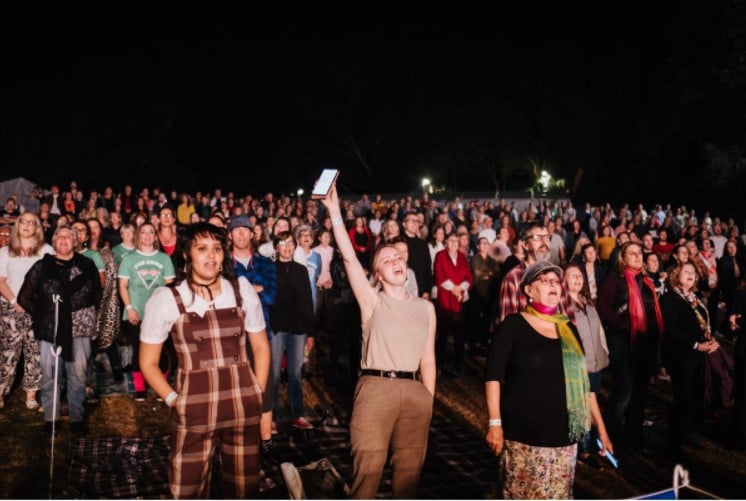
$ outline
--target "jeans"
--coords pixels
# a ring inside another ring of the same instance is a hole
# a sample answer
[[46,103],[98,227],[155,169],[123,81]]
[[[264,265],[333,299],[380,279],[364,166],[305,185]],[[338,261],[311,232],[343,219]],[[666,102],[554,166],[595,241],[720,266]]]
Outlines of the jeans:
[[280,384],[283,352],[286,352],[288,381],[288,398],[292,419],[305,416],[302,385],[302,367],[307,334],[294,334],[286,332],[274,332],[271,342],[271,364],[273,384],[272,393],[273,408],[274,416],[278,415],[279,408],[278,401],[278,391]]
[[[70,423],[82,422],[84,418],[84,406],[86,383],[87,367],[91,354],[91,340],[87,337],[73,338],[73,360],[68,362],[60,355],[58,359],[57,395],[54,400],[54,391],[55,357],[52,352],[53,344],[45,341],[40,341],[42,382],[42,404],[44,411],[45,421],[50,422],[60,419],[60,398],[63,376],[67,376],[67,398],[69,410]],[[57,410],[53,416],[53,400]]]

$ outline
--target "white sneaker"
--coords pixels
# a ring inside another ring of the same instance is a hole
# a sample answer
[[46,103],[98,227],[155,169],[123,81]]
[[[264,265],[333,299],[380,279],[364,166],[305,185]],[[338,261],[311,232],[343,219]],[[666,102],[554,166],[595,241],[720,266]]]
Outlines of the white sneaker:
[[28,409],[33,410],[39,408],[39,404],[37,400],[34,398],[30,399],[27,399],[25,403],[26,403],[27,410]]

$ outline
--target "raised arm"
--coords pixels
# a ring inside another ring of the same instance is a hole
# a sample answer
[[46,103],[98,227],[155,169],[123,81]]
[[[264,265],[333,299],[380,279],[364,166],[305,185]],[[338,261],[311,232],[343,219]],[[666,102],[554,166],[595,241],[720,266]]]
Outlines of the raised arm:
[[361,309],[361,315],[363,322],[371,316],[377,300],[376,292],[371,286],[363,268],[356,256],[352,243],[343,222],[335,183],[329,193],[322,201],[328,212],[332,222],[335,240],[342,256],[350,285]]

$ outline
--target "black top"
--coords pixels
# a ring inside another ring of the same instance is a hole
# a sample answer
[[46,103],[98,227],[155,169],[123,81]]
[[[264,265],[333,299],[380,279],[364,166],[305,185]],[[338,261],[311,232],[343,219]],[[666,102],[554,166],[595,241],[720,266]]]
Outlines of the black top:
[[[674,291],[669,291],[660,298],[660,306],[665,328],[663,347],[664,362],[670,369],[670,364],[701,363],[705,354],[694,349],[694,344],[705,340],[700,324],[690,303]],[[707,318],[707,310],[698,306],[699,311],[703,318]]]
[[430,293],[433,285],[433,281],[432,266],[429,248],[425,240],[415,237],[411,237],[405,234],[404,238],[408,248],[408,265],[414,272],[418,288],[418,293],[421,297],[425,293]]
[[[503,422],[504,438],[533,446],[556,447],[571,445],[569,437],[569,422],[567,413],[566,392],[560,340],[547,338],[535,331],[521,314],[513,314],[506,317],[493,338],[486,365],[486,381],[499,381],[501,385],[501,417]],[[579,338],[574,325],[570,324],[579,342]]]
[[[53,255],[46,255],[32,266],[26,276],[18,295],[17,302],[31,315],[35,339],[55,343],[55,322],[57,322],[56,343],[62,347],[62,357],[67,361],[73,360],[72,345],[72,312],[85,308],[98,305],[101,299],[102,291],[98,270],[92,260],[76,252],[70,260],[62,260]],[[59,296],[58,313],[55,318],[55,296]]]
[[306,267],[294,261],[284,262],[279,260],[275,262],[277,277],[277,294],[275,303],[270,309],[270,319],[272,332],[286,332],[296,334],[307,334],[312,338],[315,333],[315,321],[309,277]]

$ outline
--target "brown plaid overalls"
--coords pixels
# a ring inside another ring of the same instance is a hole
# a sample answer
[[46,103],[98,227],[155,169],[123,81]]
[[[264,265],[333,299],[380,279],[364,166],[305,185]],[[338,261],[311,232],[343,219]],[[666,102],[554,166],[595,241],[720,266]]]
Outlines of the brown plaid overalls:
[[179,361],[176,389],[180,396],[176,402],[173,418],[177,425],[173,435],[168,474],[171,493],[174,498],[207,498],[210,493],[210,463],[216,448],[220,448],[222,466],[223,496],[230,499],[243,499],[258,494],[259,471],[259,421],[261,410],[261,391],[246,354],[246,336],[243,325],[243,316],[240,308],[209,309],[201,319],[196,313],[187,313],[180,295],[174,287],[173,292],[181,316],[172,327],[171,334]]

